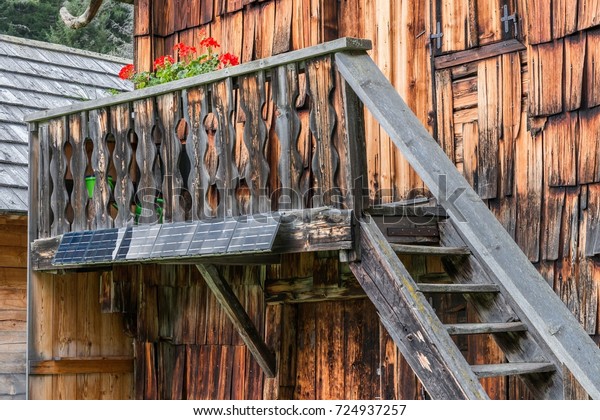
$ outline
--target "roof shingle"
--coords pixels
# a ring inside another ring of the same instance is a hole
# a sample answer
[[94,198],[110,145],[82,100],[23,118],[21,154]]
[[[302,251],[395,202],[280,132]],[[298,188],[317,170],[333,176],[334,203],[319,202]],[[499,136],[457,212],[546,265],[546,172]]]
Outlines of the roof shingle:
[[27,212],[28,158],[28,139],[27,126],[23,121],[24,116],[36,111],[64,106],[80,101],[92,100],[107,96],[109,88],[124,91],[132,90],[132,84],[118,78],[118,73],[122,66],[130,61],[119,58],[42,42],[0,35],[0,212],[11,212],[20,213]]

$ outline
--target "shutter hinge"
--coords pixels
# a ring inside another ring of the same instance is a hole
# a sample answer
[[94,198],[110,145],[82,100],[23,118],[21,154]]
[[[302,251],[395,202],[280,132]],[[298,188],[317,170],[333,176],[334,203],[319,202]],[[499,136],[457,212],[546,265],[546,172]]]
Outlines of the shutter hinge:
[[505,4],[503,7],[503,15],[501,18],[501,22],[504,23],[504,30],[505,34],[510,32],[510,28],[509,24],[512,20],[514,27],[514,36],[517,37],[518,33],[517,16],[515,12],[511,15],[508,14],[508,5]]
[[438,21],[436,24],[436,33],[430,35],[430,39],[431,41],[435,40],[436,42],[436,47],[437,49],[441,49],[442,45],[442,40],[443,34],[441,30],[441,22]]

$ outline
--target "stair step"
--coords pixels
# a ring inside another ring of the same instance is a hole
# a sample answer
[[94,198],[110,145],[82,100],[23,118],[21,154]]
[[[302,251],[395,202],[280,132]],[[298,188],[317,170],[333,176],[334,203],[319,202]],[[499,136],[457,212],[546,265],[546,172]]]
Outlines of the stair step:
[[418,286],[420,291],[424,293],[498,293],[500,290],[498,286],[493,284],[437,284],[419,283]]
[[477,377],[481,378],[518,375],[539,373],[550,372],[554,372],[556,369],[552,363],[546,362],[539,362],[535,363],[531,362],[517,362],[515,363],[489,364],[479,365],[472,365],[471,368]]
[[472,323],[450,324],[446,324],[445,327],[450,335],[482,334],[496,333],[513,332],[527,331],[527,326],[521,322],[511,322],[507,323]]
[[390,244],[391,248],[398,254],[421,255],[444,256],[467,256],[471,254],[468,248],[460,247],[449,247],[433,246],[417,245],[395,244]]

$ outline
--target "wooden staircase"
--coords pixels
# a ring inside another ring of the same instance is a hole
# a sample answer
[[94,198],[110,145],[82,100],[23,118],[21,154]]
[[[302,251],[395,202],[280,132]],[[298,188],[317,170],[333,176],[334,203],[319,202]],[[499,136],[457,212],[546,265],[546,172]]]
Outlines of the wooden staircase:
[[[351,263],[351,268],[367,294],[374,303],[386,327],[432,397],[448,399],[469,398],[488,398],[479,382],[479,378],[516,375],[521,378],[535,397],[542,399],[559,399],[563,397],[563,385],[561,375],[556,374],[561,368],[557,361],[543,351],[529,332],[527,323],[521,321],[503,296],[501,289],[487,276],[469,250],[461,243],[449,221],[441,223],[441,240],[447,243],[439,247],[390,244],[370,217],[366,216],[360,223],[361,261]],[[451,337],[452,335],[491,334],[505,354],[508,363],[470,366]],[[461,294],[470,302],[477,312],[481,323],[442,324],[426,296],[431,294]],[[416,282],[410,275],[397,254],[426,255],[440,256],[452,284]],[[430,348],[423,350],[424,344]]]
[[[349,266],[378,310],[382,322],[432,398],[437,399],[489,399],[478,378],[511,375],[518,375],[537,399],[562,399],[565,391],[563,384],[567,375],[584,389],[591,398],[600,400],[600,351],[563,303],[545,281],[398,94],[366,53],[336,53],[336,67],[346,82],[347,108],[361,109],[363,103],[380,124],[450,217],[440,225],[440,247],[430,247],[390,244],[368,212],[355,207],[358,218],[355,234],[356,247]],[[508,363],[470,366],[450,336],[461,334],[491,334],[504,353]],[[425,295],[433,293],[462,293],[477,311],[481,322],[476,324],[443,325]],[[452,284],[416,283],[398,257],[397,253],[441,255]],[[357,130],[357,142],[364,141]]]

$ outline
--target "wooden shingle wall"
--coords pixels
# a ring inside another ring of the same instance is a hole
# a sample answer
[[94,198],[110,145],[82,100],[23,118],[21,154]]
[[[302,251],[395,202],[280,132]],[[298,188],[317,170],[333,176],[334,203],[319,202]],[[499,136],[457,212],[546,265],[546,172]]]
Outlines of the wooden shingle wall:
[[539,244],[541,252],[536,260],[546,277],[589,334],[598,336],[598,284],[600,280],[600,265],[595,257],[600,251],[599,242],[600,145],[600,69],[597,64],[600,57],[600,2],[582,0],[569,2],[554,0],[549,5],[535,2],[525,16],[527,29],[528,63],[530,69],[528,111],[531,125],[534,129],[534,141],[543,144],[538,166],[543,173]]
[[[518,39],[523,43],[510,50],[497,48],[495,53],[483,57],[474,49],[470,59],[456,66],[442,56],[436,59],[435,81],[438,139],[450,157],[501,221],[523,250],[579,320],[588,334],[598,337],[598,283],[600,279],[600,265],[594,256],[599,252],[598,205],[600,174],[599,144],[600,130],[600,71],[597,65],[600,12],[595,2],[554,0],[550,2],[517,1],[516,10],[520,20]],[[462,41],[458,42],[447,51],[461,51]]]

